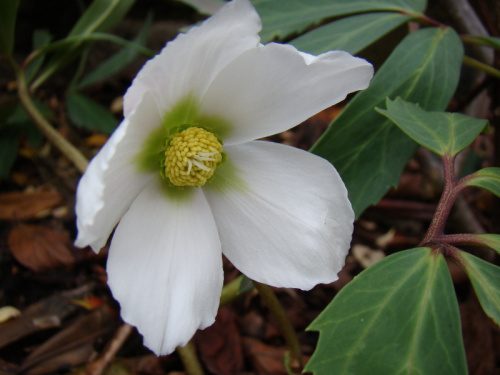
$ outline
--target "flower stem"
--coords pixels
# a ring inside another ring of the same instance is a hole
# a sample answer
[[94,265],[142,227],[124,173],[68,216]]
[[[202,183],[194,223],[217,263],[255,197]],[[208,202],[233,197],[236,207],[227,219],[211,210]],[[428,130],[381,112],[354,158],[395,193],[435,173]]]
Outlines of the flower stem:
[[82,153],[68,141],[57,131],[53,127],[38,110],[31,99],[26,84],[25,76],[23,71],[17,69],[16,74],[17,74],[18,94],[21,103],[28,114],[35,124],[48,140],[63,154],[70,160],[81,173],[83,173],[88,165],[88,161]]
[[[252,281],[258,291],[261,297],[265,302],[273,317],[276,321],[287,345],[290,351],[292,358],[297,362],[301,370],[304,366],[304,363],[299,343],[294,329],[291,323],[287,317],[278,299],[271,288],[267,285]],[[293,368],[297,366],[290,366]]]
[[229,303],[241,295],[253,289],[253,285],[247,277],[243,275],[239,275],[238,277],[225,285],[222,290],[220,300],[219,306],[223,306]]
[[181,360],[188,375],[205,375],[201,364],[197,356],[196,351],[194,344],[190,341],[186,346],[182,347],[177,347],[176,350]]

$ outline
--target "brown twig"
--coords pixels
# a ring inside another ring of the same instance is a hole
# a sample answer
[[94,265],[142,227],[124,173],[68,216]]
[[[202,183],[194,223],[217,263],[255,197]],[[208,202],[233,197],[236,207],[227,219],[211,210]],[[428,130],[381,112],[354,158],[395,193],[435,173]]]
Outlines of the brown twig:
[[92,362],[87,365],[86,370],[86,375],[102,375],[107,367],[115,357],[116,354],[123,345],[126,340],[130,334],[133,330],[133,327],[125,323],[119,328],[112,339],[108,344],[99,358]]

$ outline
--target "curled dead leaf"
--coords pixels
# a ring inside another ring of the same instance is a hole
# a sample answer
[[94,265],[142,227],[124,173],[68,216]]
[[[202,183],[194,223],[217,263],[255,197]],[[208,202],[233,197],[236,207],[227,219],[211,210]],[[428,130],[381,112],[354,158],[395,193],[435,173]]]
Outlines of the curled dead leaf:
[[61,195],[56,191],[37,191],[28,193],[24,192],[12,192],[0,194],[0,220],[21,220],[46,217],[50,213],[50,209],[59,204],[62,200]]
[[385,253],[380,250],[376,250],[364,245],[357,244],[352,247],[352,253],[355,259],[360,263],[363,268],[367,268],[371,266],[381,260],[385,257]]
[[2,323],[13,318],[19,317],[21,314],[20,310],[12,306],[4,306],[0,308],[0,323]]
[[18,262],[31,269],[36,272],[47,270],[62,266],[68,266],[74,264],[74,259],[69,249],[71,245],[71,241],[69,235],[65,232],[52,230],[44,226],[36,225],[21,225],[12,229],[8,236],[8,245],[11,252]]

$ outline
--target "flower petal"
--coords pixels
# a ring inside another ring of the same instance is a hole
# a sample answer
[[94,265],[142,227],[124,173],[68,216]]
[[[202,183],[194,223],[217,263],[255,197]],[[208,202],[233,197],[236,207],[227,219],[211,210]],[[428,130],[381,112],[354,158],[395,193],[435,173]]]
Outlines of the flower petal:
[[234,165],[232,173],[225,177],[224,164],[220,166],[221,175],[217,176],[226,184],[208,185],[204,189],[219,231],[223,252],[236,267],[251,279],[277,287],[293,287],[308,290],[318,283],[334,282],[343,265],[349,248],[353,227],[354,216],[344,184],[334,167],[324,159],[302,150],[279,144],[255,141],[240,145],[226,147],[228,162]]
[[200,111],[208,116],[224,114],[224,118],[236,128],[224,139],[225,145],[241,143],[277,133],[293,127],[322,110],[344,99],[348,93],[366,88],[373,74],[373,67],[363,59],[354,57],[343,51],[333,51],[317,56],[309,55],[298,51],[292,46],[272,43],[246,51],[225,68],[213,81],[202,100]]
[[143,336],[145,345],[158,354],[167,354],[173,351],[177,345],[185,346],[198,328],[202,329],[212,324],[216,315],[223,281],[221,248],[217,230],[210,209],[201,189],[196,189],[188,199],[178,200],[169,199],[154,180],[141,193],[120,222],[113,237],[107,264],[108,280],[113,295],[121,304],[121,315],[126,322],[137,327]]
[[213,16],[197,27],[193,27],[187,34],[181,34],[173,41],[169,42],[159,55],[152,59],[142,68],[124,97],[124,110],[125,116],[132,110],[146,91],[154,92],[159,106],[163,111],[167,111],[179,100],[191,95],[201,97],[212,80],[226,65],[243,52],[256,46],[260,40],[258,33],[261,28],[261,22],[254,8],[248,0],[236,0],[224,6]]
[[147,94],[129,117],[124,119],[98,154],[93,158],[78,185],[76,207],[78,236],[74,244],[79,247],[91,246],[96,252],[104,246],[112,230],[138,194],[151,179],[152,175],[138,172],[134,158],[151,132],[161,124],[158,110],[151,96]]

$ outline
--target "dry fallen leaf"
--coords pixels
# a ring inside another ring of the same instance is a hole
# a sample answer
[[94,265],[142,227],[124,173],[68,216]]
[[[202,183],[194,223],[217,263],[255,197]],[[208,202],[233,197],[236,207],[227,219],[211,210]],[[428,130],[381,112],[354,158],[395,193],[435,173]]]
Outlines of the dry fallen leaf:
[[197,333],[197,346],[204,364],[211,373],[219,375],[230,375],[240,373],[244,367],[244,362],[241,338],[233,316],[228,309],[222,307],[219,310],[214,324],[206,329]]
[[0,308],[0,323],[2,323],[9,320],[20,316],[21,314],[20,310],[12,306],[4,306]]
[[[88,284],[76,289],[53,295],[34,304],[23,310],[21,315],[16,319],[12,319],[0,324],[0,348],[1,348],[22,338],[45,329],[59,327],[66,318],[73,315],[77,311],[82,308],[69,301],[76,299],[82,299],[96,287],[92,284]],[[54,325],[49,326],[50,322]]]
[[257,373],[263,375],[286,375],[286,371],[283,364],[284,355],[286,350],[283,348],[278,348],[267,345],[258,340],[244,336],[243,340],[243,344],[245,351]]
[[50,209],[59,204],[62,200],[61,195],[56,191],[38,191],[29,193],[23,192],[12,192],[0,194],[0,220],[21,220],[45,217],[50,213]]
[[357,245],[353,245],[352,250],[351,250],[354,257],[361,265],[363,268],[367,268],[371,266],[381,260],[385,257],[385,253],[380,250],[376,250],[366,246],[359,244],[355,244]]
[[101,147],[105,144],[109,137],[108,135],[104,134],[93,134],[85,139],[85,142],[87,146],[92,147]]
[[55,372],[62,367],[70,368],[86,362],[94,351],[94,345],[97,339],[108,336],[116,327],[117,323],[113,311],[106,305],[104,305],[93,311],[72,321],[69,325],[36,348],[31,353],[23,362],[20,371],[23,373],[32,375],[51,374]]
[[11,252],[18,262],[31,269],[37,272],[55,268],[61,266],[67,266],[73,264],[74,259],[69,249],[71,245],[71,241],[69,236],[66,232],[56,231],[40,225],[21,225],[12,229],[8,236],[8,245]]

